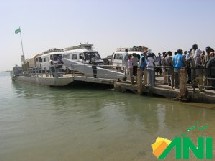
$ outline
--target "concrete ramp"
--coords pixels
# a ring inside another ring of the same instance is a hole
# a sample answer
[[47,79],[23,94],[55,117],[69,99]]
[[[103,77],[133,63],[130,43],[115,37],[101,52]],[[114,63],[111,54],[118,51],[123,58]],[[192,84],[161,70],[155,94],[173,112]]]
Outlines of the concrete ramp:
[[[62,61],[64,62],[64,66],[70,69],[70,70],[74,70],[84,74],[84,75],[89,77],[93,77],[93,69],[91,64],[86,64],[79,62],[73,62],[73,61],[69,59],[63,58]],[[124,74],[113,70],[101,68],[102,67],[97,66],[96,68],[97,72],[97,78],[101,78],[114,79],[121,79],[126,76]]]

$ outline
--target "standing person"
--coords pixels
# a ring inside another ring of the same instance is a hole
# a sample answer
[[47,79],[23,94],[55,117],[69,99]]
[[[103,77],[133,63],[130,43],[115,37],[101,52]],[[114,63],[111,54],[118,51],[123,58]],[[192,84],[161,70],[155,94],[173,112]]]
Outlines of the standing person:
[[195,52],[198,48],[198,44],[193,44],[192,46],[191,57],[193,58],[195,56]]
[[[137,57],[137,54],[135,53],[134,52],[132,58],[133,70],[133,74],[136,78],[137,75],[137,73],[138,61],[139,61]],[[138,79],[136,79],[136,80],[137,80]]]
[[153,87],[155,85],[154,70],[155,65],[154,64],[154,56],[155,58],[154,52],[153,54],[151,50],[150,49],[147,53],[147,58],[146,56],[147,63],[147,67],[146,65],[147,69],[148,80],[147,82],[149,86]]
[[187,82],[189,85],[192,81],[191,80],[191,67],[192,61],[191,63],[192,59],[191,61],[192,57],[191,59],[191,53],[192,49],[189,50],[191,51],[188,51],[185,58],[185,62],[187,74],[188,77]]
[[125,49],[125,56],[123,58],[123,68],[125,69],[123,69],[126,77],[127,73],[128,65],[128,49]]
[[207,85],[209,86],[213,86],[211,87],[215,88],[215,79],[214,81],[215,75],[214,65],[215,67],[214,63],[215,65],[215,54],[214,52],[210,52],[209,55],[210,59],[209,60],[206,64],[206,77],[209,78],[214,78],[211,80],[212,79],[207,79]]
[[182,56],[186,57],[187,53],[187,51],[184,51],[184,55]]
[[128,68],[128,72],[130,76],[131,82],[133,85],[134,83],[133,70],[133,65],[131,55],[128,55],[128,63],[127,61]]
[[145,69],[147,64],[146,63],[145,53],[143,53],[142,55],[141,53],[140,61],[140,65],[139,66],[141,70],[141,75],[143,75]]
[[196,67],[195,74],[195,78],[196,78],[199,89],[202,90],[203,80],[203,67],[202,63],[201,56],[202,51],[199,49],[198,48],[195,52],[194,60],[195,64],[195,69]]
[[172,56],[172,52],[168,51],[170,52],[167,52],[168,56],[164,59],[166,59],[167,69],[167,75],[168,73],[167,77],[168,85],[171,86],[172,86],[172,82],[173,84],[172,80],[173,68]]
[[168,53],[164,52],[162,54],[161,66],[162,64],[162,73],[164,73],[166,69],[165,68],[166,64],[167,66],[166,61],[167,54]]
[[195,68],[196,67],[202,66],[202,62],[201,57],[202,51],[199,49],[198,48],[195,52],[194,60],[195,64]]
[[158,53],[158,66],[160,67],[162,64],[162,60],[161,55],[162,54]]
[[162,74],[164,78],[164,85],[168,84],[167,83],[167,70],[166,66],[167,66],[166,60],[167,54],[166,52],[163,52],[162,63]]
[[204,68],[206,64],[206,58],[205,51],[203,51],[201,55],[202,66],[203,64]]
[[208,46],[205,48],[206,54],[205,59],[206,57],[205,61],[208,62],[210,58],[210,52],[214,51],[212,50],[214,49],[210,48],[210,46]]
[[190,56],[191,60],[190,59],[191,63],[191,79],[194,80],[195,80],[195,62],[194,58],[195,56],[195,52],[198,48],[198,44],[193,44],[192,47],[191,54],[191,58]]
[[177,52],[177,53],[173,58],[174,75],[174,81],[175,79],[174,85],[176,89],[179,89],[179,85],[180,81],[179,79],[180,73],[180,69],[185,66],[185,63],[184,58],[182,54],[183,50],[182,52],[182,49],[178,49]]

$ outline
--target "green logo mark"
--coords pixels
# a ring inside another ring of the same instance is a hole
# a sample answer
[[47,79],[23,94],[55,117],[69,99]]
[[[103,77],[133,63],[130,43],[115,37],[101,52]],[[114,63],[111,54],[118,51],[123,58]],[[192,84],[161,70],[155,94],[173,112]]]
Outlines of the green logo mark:
[[[175,158],[178,159],[189,159],[190,157],[190,152],[192,152],[194,156],[198,159],[213,159],[213,138],[211,137],[204,137],[202,136],[197,138],[197,145],[194,144],[191,138],[187,136],[187,133],[186,134],[182,134],[182,136],[180,137],[175,137],[172,141],[167,139],[158,137],[155,143],[153,145],[152,143],[153,154],[159,159],[165,159],[172,150],[175,149]],[[187,129],[187,132],[194,130],[202,131],[208,128],[208,126],[198,126],[198,122],[196,125],[191,127]]]

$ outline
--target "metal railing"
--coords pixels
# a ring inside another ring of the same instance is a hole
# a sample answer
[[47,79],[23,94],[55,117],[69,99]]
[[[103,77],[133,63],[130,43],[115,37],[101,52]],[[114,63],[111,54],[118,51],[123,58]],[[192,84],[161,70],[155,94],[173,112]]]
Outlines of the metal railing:
[[[187,87],[191,87],[195,93],[196,88],[199,88],[199,91],[202,91],[206,89],[215,89],[215,67],[211,67],[207,68],[202,66],[198,66],[199,67],[184,67],[182,68],[186,70],[187,77],[185,78],[187,83]],[[162,76],[164,77],[163,84],[165,85],[170,83],[173,89],[175,80],[174,80],[176,72],[174,72],[174,68],[169,66],[159,66],[155,68],[158,68],[163,69],[162,72]],[[171,83],[169,82],[169,78],[171,79]]]

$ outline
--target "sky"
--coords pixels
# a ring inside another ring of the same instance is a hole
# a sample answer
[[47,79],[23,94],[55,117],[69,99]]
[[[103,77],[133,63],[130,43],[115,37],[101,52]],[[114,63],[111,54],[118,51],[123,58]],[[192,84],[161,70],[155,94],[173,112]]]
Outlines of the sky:
[[[0,52],[1,56],[0,71],[9,70],[16,64],[20,65],[20,58],[22,53],[21,46],[21,37],[23,44],[25,57],[29,58],[51,48],[62,48],[83,43],[93,43],[95,48],[100,54],[102,58],[112,54],[117,48],[124,47],[140,46],[143,45],[149,47],[155,53],[167,51],[174,51],[180,48],[184,50],[189,50],[194,43],[198,44],[200,49],[204,50],[207,45],[215,49],[214,36],[215,38],[215,32],[214,28],[215,24],[214,18],[215,12],[214,8],[215,4],[215,0],[3,0],[0,4],[0,18],[1,22],[0,33]],[[15,34],[15,30],[20,26],[21,28],[21,34]]]

